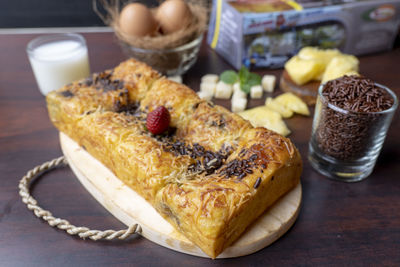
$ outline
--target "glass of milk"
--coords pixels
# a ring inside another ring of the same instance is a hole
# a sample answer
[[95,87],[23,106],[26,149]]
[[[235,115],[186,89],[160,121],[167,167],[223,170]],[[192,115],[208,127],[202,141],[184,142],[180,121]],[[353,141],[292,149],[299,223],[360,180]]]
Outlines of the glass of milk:
[[88,53],[85,40],[80,34],[57,34],[53,35],[45,35],[34,39],[27,44],[27,51],[30,62],[32,68],[39,88],[42,94],[44,95],[53,90],[58,89],[71,82],[89,76],[90,72]]

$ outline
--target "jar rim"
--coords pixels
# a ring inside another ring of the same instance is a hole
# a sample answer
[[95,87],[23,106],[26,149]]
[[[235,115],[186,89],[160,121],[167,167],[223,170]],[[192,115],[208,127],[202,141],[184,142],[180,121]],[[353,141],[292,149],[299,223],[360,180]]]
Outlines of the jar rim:
[[348,114],[357,114],[361,115],[374,114],[383,114],[390,113],[394,112],[397,108],[398,104],[398,99],[396,94],[386,86],[379,83],[374,83],[376,86],[387,91],[392,98],[393,100],[393,105],[389,108],[381,111],[371,112],[362,112],[349,110],[339,107],[338,106],[331,103],[323,96],[322,92],[327,82],[323,83],[321,83],[318,89],[318,96],[322,101],[328,105],[328,107],[332,109],[341,113]]
[[132,50],[137,52],[146,53],[158,53],[163,52],[161,53],[179,52],[196,46],[200,44],[203,39],[203,34],[201,34],[193,40],[187,43],[180,46],[174,48],[164,49],[148,49],[136,47],[129,44],[121,40],[120,40],[123,44],[127,46]]
[[29,57],[37,58],[44,61],[48,61],[47,60],[39,57],[35,54],[35,50],[39,47],[43,45],[61,41],[75,41],[80,45],[76,47],[75,47],[65,50],[65,53],[70,53],[76,51],[74,50],[82,49],[82,47],[86,47],[86,43],[85,39],[82,35],[75,33],[61,33],[57,34],[53,34],[43,35],[37,37],[32,40],[27,44],[26,51]]

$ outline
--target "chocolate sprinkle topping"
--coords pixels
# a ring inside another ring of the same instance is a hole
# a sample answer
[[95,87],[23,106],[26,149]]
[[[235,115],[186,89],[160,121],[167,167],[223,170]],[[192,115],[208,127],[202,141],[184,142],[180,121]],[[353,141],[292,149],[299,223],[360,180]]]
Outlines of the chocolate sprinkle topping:
[[[150,135],[158,141],[164,143],[171,143],[172,141],[172,139],[176,132],[176,128],[170,126],[164,133],[156,135],[152,134]],[[147,118],[143,119],[146,120],[146,119]]]
[[394,100],[387,91],[377,86],[372,80],[360,76],[356,76],[346,76],[330,81],[324,86],[322,94],[329,103],[346,110],[357,112],[379,112],[390,108],[393,104]]
[[91,86],[93,84],[93,80],[92,77],[89,77],[85,79],[83,83],[83,84],[87,86]]
[[196,110],[199,106],[201,103],[202,102],[198,102],[193,105],[193,110]]
[[213,121],[211,122],[211,126],[222,128],[224,127],[226,122],[223,116],[221,115],[219,119],[215,121]]
[[239,152],[238,156],[241,157],[243,157],[245,155],[246,151],[247,150],[243,149]]
[[261,182],[261,176],[260,178],[259,176],[254,184],[253,188],[256,189],[258,188]]
[[191,172],[197,172],[201,173],[205,172],[207,176],[213,173],[222,166],[225,161],[232,152],[232,148],[223,146],[218,152],[208,151],[204,147],[197,143],[192,145],[188,145],[181,141],[176,141],[172,143],[165,142],[164,149],[176,155],[187,155],[196,160],[193,164],[189,165],[188,170]]
[[73,97],[74,95],[71,91],[67,90],[63,91],[59,93],[64,97],[69,98],[69,97]]
[[93,74],[93,76],[88,78],[84,80],[83,84],[87,86],[93,86],[98,90],[103,90],[103,93],[104,92],[123,89],[124,87],[124,82],[118,79],[114,79],[114,80],[111,78],[112,74],[112,72],[107,71],[96,74]]
[[118,100],[117,100],[114,105],[114,111],[118,113],[125,113],[126,115],[130,115],[139,116],[141,112],[139,111],[140,104],[141,103],[137,102],[130,103],[126,105],[122,105],[120,101]]
[[254,158],[254,156],[252,160],[248,159],[234,159],[226,164],[226,166],[219,171],[219,174],[223,175],[228,178],[236,176],[239,180],[243,179],[247,174],[252,174],[253,172],[252,168],[255,166]]

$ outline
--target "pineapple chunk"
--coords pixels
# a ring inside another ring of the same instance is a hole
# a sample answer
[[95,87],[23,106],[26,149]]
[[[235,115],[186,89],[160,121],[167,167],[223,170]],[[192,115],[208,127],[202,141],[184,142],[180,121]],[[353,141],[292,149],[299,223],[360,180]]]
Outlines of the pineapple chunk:
[[302,59],[298,56],[294,56],[285,64],[285,68],[292,80],[298,85],[302,85],[314,79],[320,75],[324,70],[324,64],[319,61],[315,60],[308,60]]
[[342,54],[338,49],[327,49],[325,50],[314,47],[305,47],[299,51],[298,55],[291,59],[286,63],[285,68],[294,82],[299,85],[304,84],[312,80],[319,80],[323,82],[343,76],[344,74],[351,73],[358,74],[358,65],[359,63],[356,57],[350,55]]
[[308,116],[310,113],[306,103],[300,98],[292,93],[284,93],[275,98],[274,101],[275,102],[280,104],[296,113]]
[[321,72],[318,76],[314,77],[314,81],[315,80],[321,81],[325,70],[327,66],[334,57],[342,55],[340,51],[336,49],[320,49],[316,47],[305,47],[299,51],[298,56],[303,59],[312,60],[316,60],[320,62],[324,65],[324,71]]
[[319,61],[324,64],[324,69],[334,57],[341,55],[340,51],[336,49],[320,49],[316,47],[304,47],[299,51],[298,56],[300,59],[309,60],[314,60]]
[[358,75],[358,70],[359,62],[357,58],[355,56],[342,54],[342,55],[336,57],[332,59],[330,63],[328,65],[322,78],[322,83],[324,83],[330,80],[338,78],[346,74],[351,73],[357,73]]
[[349,76],[353,75],[360,76],[359,72],[355,71],[350,71],[345,73],[344,72],[343,77],[345,75]]
[[271,130],[276,132],[284,136],[285,136],[291,133],[282,119],[281,115],[277,112],[265,106],[261,106],[241,112],[237,113],[245,119],[249,120],[251,124],[255,127],[264,127]]
[[265,105],[269,108],[277,112],[284,118],[290,118],[292,115],[293,117],[293,111],[280,103],[273,100],[272,98],[268,97],[266,100]]

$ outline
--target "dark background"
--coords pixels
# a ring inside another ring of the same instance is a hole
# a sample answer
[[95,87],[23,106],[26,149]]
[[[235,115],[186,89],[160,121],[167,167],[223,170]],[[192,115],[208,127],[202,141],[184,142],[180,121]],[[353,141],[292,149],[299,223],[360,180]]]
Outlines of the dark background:
[[9,1],[1,0],[0,17],[0,28],[16,28],[21,27],[25,28],[36,27],[68,27],[91,26],[104,26],[101,20],[92,9],[92,0],[17,0]]
[[[71,27],[94,26],[105,26],[102,21],[93,10],[92,5],[92,0],[10,0],[1,0],[0,13],[0,28],[26,28],[49,27]],[[138,2],[145,2],[149,5],[154,5],[158,0],[148,0],[146,1],[135,1]],[[120,2],[124,3],[133,1],[120,0]]]

